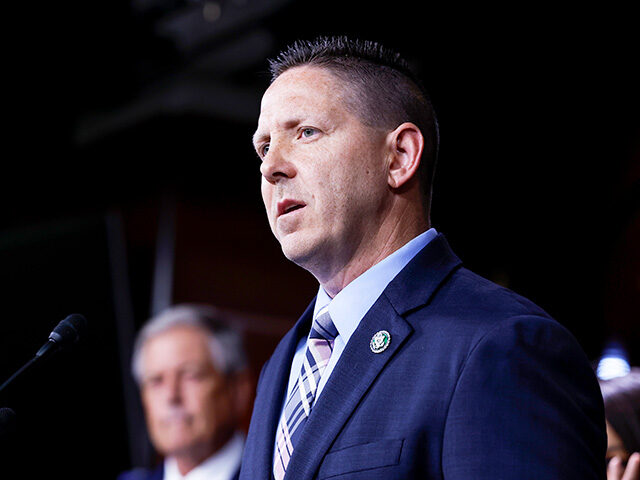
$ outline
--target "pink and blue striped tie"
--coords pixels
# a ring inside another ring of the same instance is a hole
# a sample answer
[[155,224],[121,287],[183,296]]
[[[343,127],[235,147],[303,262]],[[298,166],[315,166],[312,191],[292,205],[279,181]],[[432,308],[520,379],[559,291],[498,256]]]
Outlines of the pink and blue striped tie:
[[284,412],[279,423],[276,438],[276,445],[273,468],[275,480],[282,480],[295,445],[311,412],[320,379],[329,361],[333,349],[334,339],[338,334],[337,330],[330,317],[327,305],[321,309],[313,322],[300,374],[292,391],[285,405]]

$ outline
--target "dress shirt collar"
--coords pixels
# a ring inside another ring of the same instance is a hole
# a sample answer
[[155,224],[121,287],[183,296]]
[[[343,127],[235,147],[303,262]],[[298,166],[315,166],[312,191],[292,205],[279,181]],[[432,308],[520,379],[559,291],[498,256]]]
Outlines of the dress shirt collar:
[[164,473],[164,480],[227,480],[231,479],[238,469],[240,465],[244,443],[244,434],[237,432],[223,447],[199,465],[184,476],[180,474],[175,458],[169,457],[165,460]]
[[344,288],[332,299],[326,292],[322,286],[319,287],[314,312],[314,318],[322,307],[329,303],[329,313],[345,345],[361,320],[383,292],[386,287],[420,250],[426,246],[438,234],[434,228],[430,228],[410,241],[356,278]]

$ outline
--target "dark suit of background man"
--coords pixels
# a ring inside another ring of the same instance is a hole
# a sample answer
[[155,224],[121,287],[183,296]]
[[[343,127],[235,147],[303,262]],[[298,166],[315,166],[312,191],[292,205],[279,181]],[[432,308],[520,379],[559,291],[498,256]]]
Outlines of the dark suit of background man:
[[318,294],[266,363],[261,374],[240,475],[242,480],[281,478],[292,479],[500,479],[604,479],[606,441],[603,408],[598,385],[585,354],[570,333],[531,302],[464,269],[442,234],[431,228],[429,217],[431,183],[437,150],[437,126],[429,101],[402,61],[379,45],[340,38],[296,43],[271,63],[273,80],[263,97],[254,144],[261,161],[262,194],[271,227],[286,257],[311,272],[320,283]]
[[220,315],[214,308],[204,305],[178,305],[167,309],[149,321],[141,330],[136,340],[132,362],[133,374],[139,385],[148,428],[153,445],[165,460],[153,470],[136,469],[119,475],[118,480],[230,480],[238,477],[245,436],[239,430],[240,424],[250,405],[251,385],[240,335],[224,323]]

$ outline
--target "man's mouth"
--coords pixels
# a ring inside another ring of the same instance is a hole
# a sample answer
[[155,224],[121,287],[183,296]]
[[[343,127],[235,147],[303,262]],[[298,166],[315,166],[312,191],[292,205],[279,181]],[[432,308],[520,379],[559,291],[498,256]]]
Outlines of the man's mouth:
[[277,216],[279,217],[300,209],[305,207],[306,205],[305,203],[300,201],[290,199],[286,199],[281,201],[277,203]]
[[170,412],[163,417],[162,422],[166,425],[185,424],[190,422],[190,415],[185,412],[186,411],[180,410],[175,410]]

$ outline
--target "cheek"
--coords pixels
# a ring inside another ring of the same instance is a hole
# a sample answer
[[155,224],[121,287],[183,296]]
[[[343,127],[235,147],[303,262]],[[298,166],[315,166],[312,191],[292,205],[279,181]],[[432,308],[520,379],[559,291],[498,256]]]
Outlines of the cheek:
[[153,418],[157,417],[157,410],[159,406],[159,399],[157,395],[150,394],[149,392],[143,392],[141,396],[143,407],[145,412],[147,412],[147,416]]
[[145,418],[152,437],[158,439],[158,436],[161,435],[164,430],[162,419],[161,404],[153,395],[148,394],[143,396],[142,402],[144,408]]
[[341,158],[336,163],[339,167],[332,169],[322,183],[322,187],[319,191],[331,198],[335,204],[336,208],[351,210],[365,207],[374,198],[376,198],[379,190],[380,176],[374,169],[372,165],[366,163],[369,159],[364,158],[360,155],[354,153],[353,156]]
[[221,431],[228,422],[230,422],[231,417],[226,404],[218,400],[214,401],[209,400],[200,405],[199,415],[194,415],[194,422],[193,429],[201,434],[205,436],[210,437]]
[[185,398],[185,403],[187,408],[194,413],[203,418],[214,418],[218,415],[220,400],[223,396],[220,391],[212,386],[203,386],[201,385],[193,388]]
[[269,219],[271,219],[272,215],[272,210],[271,208],[272,204],[273,186],[263,178],[261,184],[261,193],[266,212]]
[[262,177],[261,182],[261,191],[263,202],[267,208],[268,208],[270,197],[271,199],[271,189],[268,182],[267,181],[264,177]]

